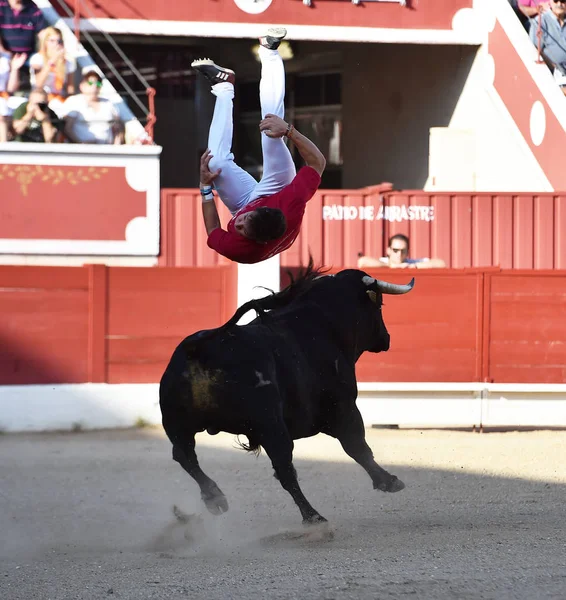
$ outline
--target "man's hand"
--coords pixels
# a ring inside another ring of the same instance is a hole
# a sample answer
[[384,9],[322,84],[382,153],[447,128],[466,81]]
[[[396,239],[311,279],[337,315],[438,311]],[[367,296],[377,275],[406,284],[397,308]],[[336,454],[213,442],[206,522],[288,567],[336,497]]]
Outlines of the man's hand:
[[200,185],[211,185],[214,180],[221,174],[222,170],[223,169],[219,169],[215,172],[210,171],[209,167],[209,163],[213,156],[211,153],[210,149],[207,149],[201,157],[200,166]]
[[25,53],[14,53],[16,54],[12,54],[10,62],[12,70],[13,69],[19,70],[22,66],[23,67],[27,58],[27,54]]
[[285,135],[287,131],[288,125],[284,120],[277,116],[272,114],[267,114],[265,118],[261,121],[259,127],[260,131],[265,133],[268,137],[273,138],[280,138]]

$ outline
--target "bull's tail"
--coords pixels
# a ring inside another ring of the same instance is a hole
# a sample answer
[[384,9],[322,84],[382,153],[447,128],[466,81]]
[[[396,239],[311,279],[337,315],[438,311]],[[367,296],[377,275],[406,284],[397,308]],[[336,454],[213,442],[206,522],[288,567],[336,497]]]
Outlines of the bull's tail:
[[253,453],[257,458],[261,453],[261,445],[255,440],[254,440],[248,436],[248,443],[241,441],[239,436],[237,436],[237,445],[241,448],[247,452]]

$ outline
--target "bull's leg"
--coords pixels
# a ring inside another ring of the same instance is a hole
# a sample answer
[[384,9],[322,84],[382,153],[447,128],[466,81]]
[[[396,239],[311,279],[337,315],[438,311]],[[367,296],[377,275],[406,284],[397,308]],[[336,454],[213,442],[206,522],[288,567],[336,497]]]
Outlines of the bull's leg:
[[179,436],[173,438],[173,459],[178,462],[187,473],[196,481],[200,488],[201,492],[201,497],[207,508],[213,515],[220,515],[228,510],[228,503],[226,498],[215,482],[206,475],[202,470],[199,465],[195,450],[195,444],[194,435],[190,436]]
[[374,489],[379,489],[386,492],[396,492],[402,490],[406,485],[394,475],[393,476],[375,462],[372,451],[365,440],[365,431],[362,418],[357,407],[353,406],[346,414],[341,414],[336,427],[334,434],[340,442],[345,452],[366,470],[372,480]]
[[288,433],[285,425],[282,420],[277,426],[266,431],[264,431],[260,437],[260,442],[271,460],[276,475],[282,486],[292,497],[301,512],[304,524],[309,525],[326,522],[327,520],[323,517],[313,508],[304,495],[298,483],[296,472],[292,463],[293,442]]

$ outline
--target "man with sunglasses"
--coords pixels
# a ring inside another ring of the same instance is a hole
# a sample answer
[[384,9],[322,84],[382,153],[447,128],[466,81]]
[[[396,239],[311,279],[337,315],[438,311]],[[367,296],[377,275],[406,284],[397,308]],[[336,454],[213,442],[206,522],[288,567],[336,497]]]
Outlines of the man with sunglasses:
[[545,61],[553,70],[554,78],[566,96],[566,0],[550,0],[550,9],[539,14],[533,21],[530,30],[530,39],[537,48],[539,44],[538,36],[539,22],[541,29],[541,53]]
[[444,261],[440,259],[423,258],[415,259],[408,258],[409,252],[409,238],[402,234],[397,234],[390,237],[387,250],[385,257],[377,258],[361,255],[358,260],[358,268],[378,268],[382,267],[397,268],[417,268],[421,269],[442,268],[446,266]]
[[65,133],[72,142],[95,144],[122,144],[124,140],[123,124],[120,119],[118,111],[114,104],[108,99],[100,96],[102,85],[102,77],[95,67],[85,67],[79,86],[80,94],[74,95],[66,99],[62,106],[60,116],[65,122]]

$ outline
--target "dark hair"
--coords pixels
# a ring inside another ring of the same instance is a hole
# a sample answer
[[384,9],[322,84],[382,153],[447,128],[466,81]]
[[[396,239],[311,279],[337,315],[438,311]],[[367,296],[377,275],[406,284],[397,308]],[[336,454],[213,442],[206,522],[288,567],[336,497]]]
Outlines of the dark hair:
[[388,245],[390,248],[393,241],[393,240],[397,239],[405,242],[405,243],[407,247],[407,253],[409,250],[409,239],[406,235],[402,234],[395,234],[389,238]]
[[258,242],[266,242],[277,239],[285,233],[287,226],[286,219],[284,213],[279,209],[260,207],[254,211],[250,219],[249,228],[250,238]]

